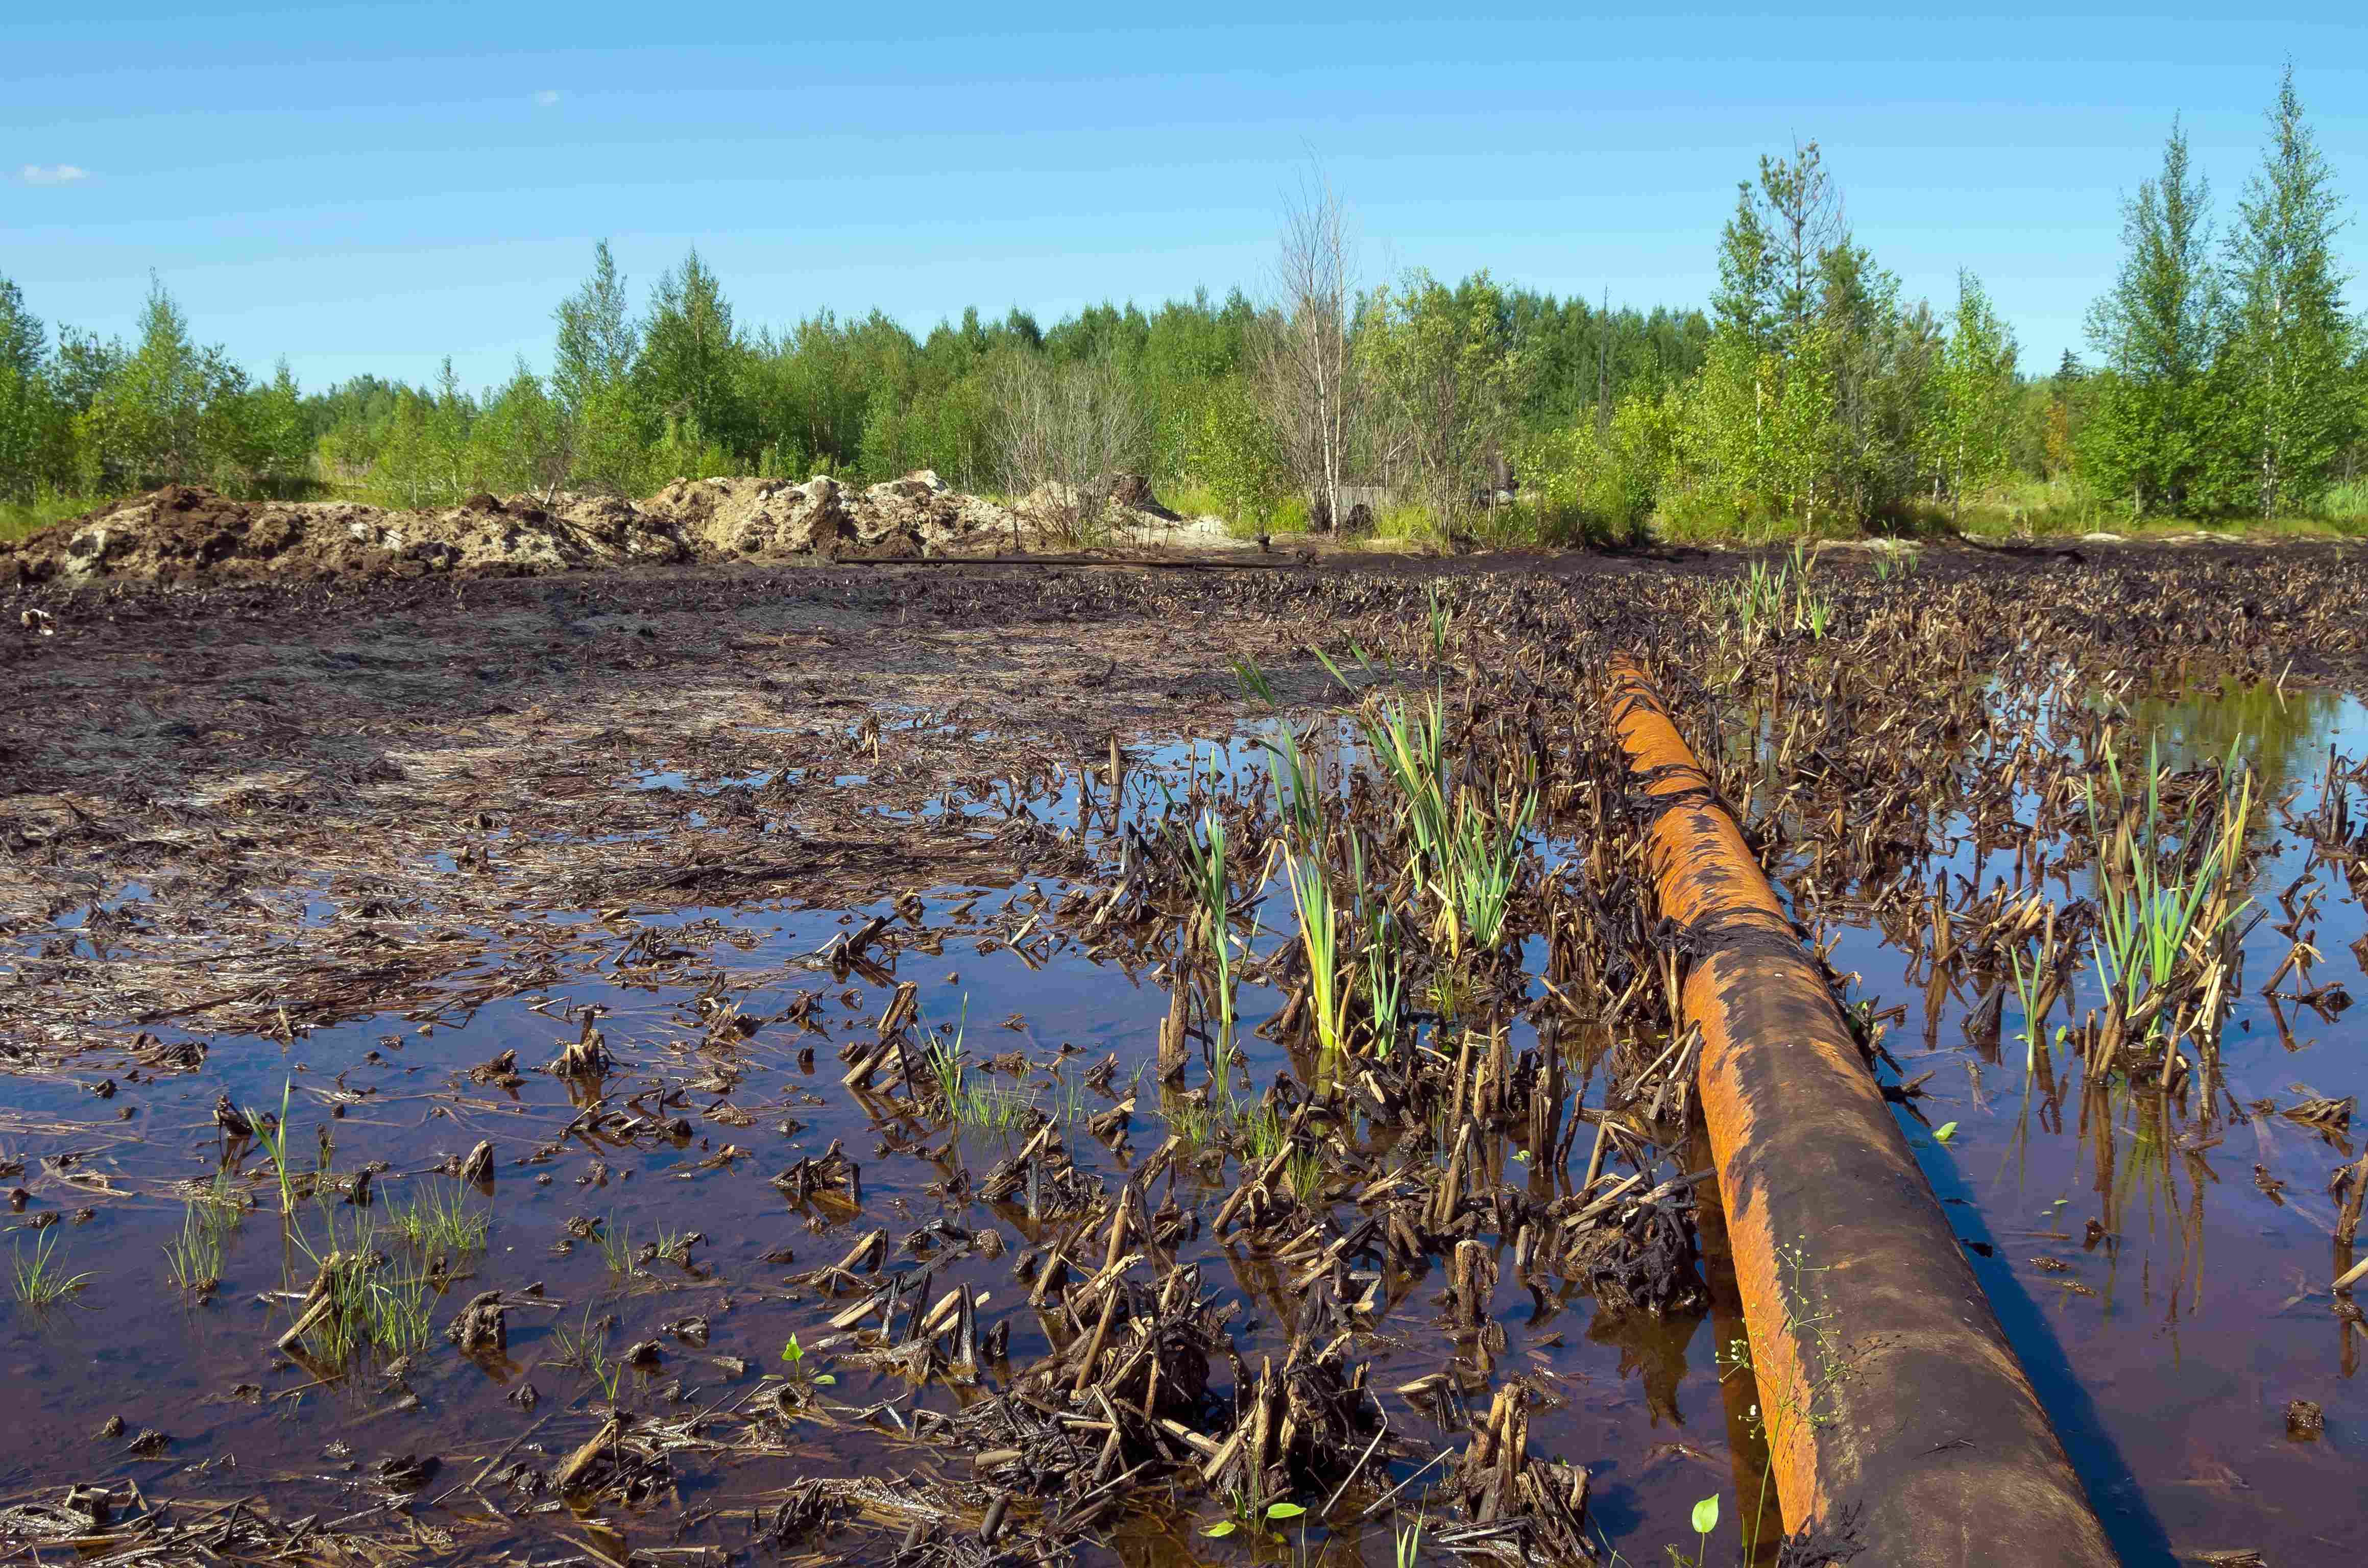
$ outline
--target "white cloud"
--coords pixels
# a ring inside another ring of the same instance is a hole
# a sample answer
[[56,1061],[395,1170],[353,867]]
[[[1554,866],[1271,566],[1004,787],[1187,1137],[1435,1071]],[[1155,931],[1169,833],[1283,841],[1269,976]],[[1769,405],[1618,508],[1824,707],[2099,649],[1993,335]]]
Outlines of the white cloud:
[[538,107],[548,108],[557,105],[561,100],[563,95],[559,91],[547,89],[536,92],[533,96],[533,101]]
[[88,170],[67,163],[52,165],[26,165],[21,168],[20,176],[24,184],[39,186],[57,186],[74,183],[88,178]]

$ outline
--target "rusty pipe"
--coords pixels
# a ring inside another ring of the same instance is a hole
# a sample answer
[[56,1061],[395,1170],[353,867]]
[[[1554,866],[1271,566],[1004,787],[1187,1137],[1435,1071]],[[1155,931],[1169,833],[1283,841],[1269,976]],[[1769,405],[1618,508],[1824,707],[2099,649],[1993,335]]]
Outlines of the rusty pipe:
[[1639,665],[1624,656],[1612,663],[1612,722],[1645,811],[1648,863],[1663,914],[1684,930],[1691,960],[1679,999],[1685,1022],[1702,1029],[1698,1076],[1782,1517],[1789,1528],[1853,1526],[1871,1562],[1921,1568],[2104,1568],[2118,1562],[2063,1448],[1816,967],[1744,839]]

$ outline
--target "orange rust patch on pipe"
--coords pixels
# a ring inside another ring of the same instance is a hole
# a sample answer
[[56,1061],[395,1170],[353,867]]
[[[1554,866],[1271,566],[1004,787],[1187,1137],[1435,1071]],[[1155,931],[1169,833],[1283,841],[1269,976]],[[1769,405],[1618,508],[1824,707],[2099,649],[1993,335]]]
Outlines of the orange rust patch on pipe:
[[2103,1568],[2117,1562],[2061,1444],[1996,1319],[1953,1232],[1876,1086],[1824,981],[1734,822],[1638,665],[1625,657],[1613,663],[1613,725],[1644,795],[1660,802],[1648,818],[1646,852],[1663,913],[1685,928],[1694,957],[1679,999],[1686,1021],[1702,1031],[1698,1085],[1717,1172],[1783,1519],[1796,1529],[1815,1519],[1832,1528],[1850,1511],[1869,1562],[1934,1568],[2014,1563],[2038,1568]]

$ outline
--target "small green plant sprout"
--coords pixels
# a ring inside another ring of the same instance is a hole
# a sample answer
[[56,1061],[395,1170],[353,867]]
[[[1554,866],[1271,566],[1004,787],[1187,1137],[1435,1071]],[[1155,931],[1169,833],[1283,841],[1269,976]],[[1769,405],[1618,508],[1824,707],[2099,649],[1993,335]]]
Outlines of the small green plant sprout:
[[1959,1124],[1952,1120],[1944,1123],[1935,1130],[1934,1135],[1935,1141],[1945,1145],[1952,1140]]
[[[781,1353],[781,1359],[792,1369],[793,1374],[803,1375],[803,1364],[808,1353],[794,1333],[789,1336]],[[813,1386],[822,1387],[835,1385],[837,1380],[834,1374],[823,1373],[806,1379]]]
[[1720,1511],[1719,1494],[1714,1494],[1698,1502],[1692,1506],[1691,1521],[1698,1535],[1698,1550],[1696,1562],[1707,1562],[1707,1536],[1717,1526]]
[[12,1248],[14,1266],[13,1291],[19,1304],[38,1312],[79,1291],[95,1277],[88,1272],[67,1275],[56,1256],[61,1238],[53,1228],[37,1243],[29,1261]]
[[1237,1484],[1228,1489],[1224,1500],[1231,1517],[1204,1528],[1201,1534],[1211,1539],[1221,1539],[1232,1536],[1246,1526],[1256,1526],[1261,1517],[1261,1511],[1257,1494]]
[[1395,1541],[1394,1568],[1416,1568],[1425,1525],[1424,1519],[1419,1516],[1409,1525],[1400,1525],[1394,1530]]
[[281,1198],[281,1213],[286,1216],[293,1211],[294,1182],[289,1162],[289,1130],[288,1119],[292,1095],[292,1079],[283,1080],[282,1104],[276,1120],[267,1111],[256,1109],[248,1110],[245,1115],[270,1161],[277,1177]]

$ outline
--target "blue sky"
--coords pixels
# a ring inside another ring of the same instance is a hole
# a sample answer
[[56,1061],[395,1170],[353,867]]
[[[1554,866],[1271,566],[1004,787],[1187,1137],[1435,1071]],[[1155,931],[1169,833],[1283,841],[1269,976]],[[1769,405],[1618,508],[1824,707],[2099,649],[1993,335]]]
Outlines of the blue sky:
[[[1721,6],[1598,12],[1491,7],[1486,19],[1366,7],[1291,18],[1279,7],[1199,6],[1189,25],[1134,26],[1122,8],[884,6],[330,4],[16,0],[0,28],[0,267],[45,319],[126,332],[154,268],[208,340],[261,369],[283,353],[308,387],[365,369],[423,381],[448,351],[472,386],[503,380],[516,356],[547,364],[551,311],[607,235],[637,289],[697,244],[747,324],[881,307],[918,331],[971,302],[1056,317],[1085,303],[1258,285],[1270,263],[1278,207],[1313,154],[1358,214],[1369,277],[1410,265],[1645,305],[1702,303],[1713,283],[1715,234],[1759,153],[1820,140],[1859,237],[1918,294],[1948,302],[1959,265],[1978,271],[2022,339],[2026,365],[2051,367],[2115,266],[2119,199],[2152,172],[2177,111],[2226,214],[2259,153],[2262,112],[2288,56],[2347,196],[2368,202],[2368,26],[2351,4],[1998,6],[1929,21],[1881,6],[1829,6],[1817,15]],[[2353,231],[2346,260],[2368,271],[2368,235]]]

